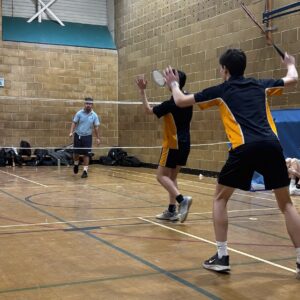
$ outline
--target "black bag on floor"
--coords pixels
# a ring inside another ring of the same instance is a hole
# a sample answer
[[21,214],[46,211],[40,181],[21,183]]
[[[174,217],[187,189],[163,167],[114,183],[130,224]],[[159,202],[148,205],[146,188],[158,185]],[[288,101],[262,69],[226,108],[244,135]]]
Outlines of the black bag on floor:
[[108,153],[108,157],[109,157],[113,160],[119,161],[120,160],[124,157],[127,156],[127,152],[120,148],[114,148],[110,149]]
[[123,157],[119,162],[119,163],[121,166],[136,167],[140,167],[142,165],[139,159],[133,156],[125,156],[127,157]]
[[36,156],[36,165],[39,166],[43,165],[46,166],[52,166],[56,164],[57,164],[49,155],[49,154],[48,150],[44,149],[36,149],[34,152],[34,153]]
[[31,155],[31,146],[29,142],[22,140],[21,139],[20,146],[21,149],[19,149],[18,154],[21,156],[26,156],[30,157]]
[[117,165],[117,161],[112,159],[110,156],[100,156],[99,161],[99,163],[104,165],[113,166]]
[[133,156],[128,156],[126,151],[125,151],[121,148],[111,148],[108,153],[108,156],[100,156],[99,161],[99,163],[105,165],[114,166],[118,165],[121,166],[136,167],[140,167],[142,164],[139,159]]
[[0,166],[6,166],[6,160],[7,162],[6,157],[5,149],[0,149]]
[[69,166],[70,165],[73,163],[72,156],[73,155],[63,150],[54,151],[52,150],[47,152],[49,153],[48,154],[52,159],[55,165],[56,164],[58,163],[58,160],[60,160],[60,164],[63,165]]
[[22,167],[22,159],[20,155],[19,156],[16,148],[5,148],[0,150],[0,166],[7,166],[5,165],[14,166],[15,164]]

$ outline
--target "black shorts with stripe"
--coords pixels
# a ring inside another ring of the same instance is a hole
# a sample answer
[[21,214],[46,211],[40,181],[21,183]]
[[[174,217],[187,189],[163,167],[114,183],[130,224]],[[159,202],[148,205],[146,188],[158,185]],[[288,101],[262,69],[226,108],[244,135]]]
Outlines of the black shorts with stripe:
[[264,182],[266,190],[275,189],[288,186],[290,181],[282,148],[279,141],[273,140],[270,141],[266,140],[265,141],[255,142],[242,145],[234,149],[229,151],[229,156],[219,175],[218,183],[227,186],[244,190],[250,190],[252,178],[255,170],[264,177]]
[[178,166],[184,166],[186,165],[190,150],[190,145],[188,144],[179,144],[179,148],[177,149],[172,149],[165,147],[162,148],[159,164],[160,166],[170,168],[175,168]]
[[[92,145],[92,135],[84,136],[79,136],[76,132],[74,135],[74,153],[88,156],[91,151]],[[86,148],[84,149],[75,149],[77,148]]]

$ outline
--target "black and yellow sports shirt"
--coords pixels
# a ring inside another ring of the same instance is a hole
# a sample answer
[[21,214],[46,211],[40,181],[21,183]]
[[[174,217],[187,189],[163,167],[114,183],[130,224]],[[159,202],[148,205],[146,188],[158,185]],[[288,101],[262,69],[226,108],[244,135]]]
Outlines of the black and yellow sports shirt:
[[172,96],[171,99],[163,102],[158,105],[153,107],[153,113],[159,118],[164,117],[164,132],[163,143],[162,147],[173,149],[178,149],[178,144],[185,144],[190,146],[190,123],[192,118],[193,110],[192,106],[184,108],[177,107]]
[[264,79],[245,78],[242,76],[230,77],[230,79],[219,85],[208,88],[193,95],[195,99],[201,109],[206,109],[213,106],[218,106],[220,110],[221,118],[223,122],[227,136],[232,145],[233,149],[243,144],[265,140],[277,140],[277,130],[271,114],[268,102],[268,96],[275,95],[281,95],[284,84],[284,80]]

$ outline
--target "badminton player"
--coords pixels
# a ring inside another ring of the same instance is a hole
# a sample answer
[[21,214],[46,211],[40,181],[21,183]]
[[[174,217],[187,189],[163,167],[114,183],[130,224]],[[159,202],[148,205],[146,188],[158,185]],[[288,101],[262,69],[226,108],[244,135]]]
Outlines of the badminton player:
[[[142,77],[137,77],[136,83],[140,91],[146,113],[153,114],[159,118],[163,117],[164,123],[164,136],[161,154],[157,171],[157,181],[169,192],[169,205],[167,210],[156,216],[157,219],[184,222],[188,215],[189,209],[192,203],[192,198],[189,196],[184,196],[179,192],[177,182],[177,176],[182,166],[185,166],[187,161],[190,150],[190,123],[192,118],[193,108],[191,104],[189,107],[181,108],[177,107],[174,101],[173,97],[159,105],[152,107],[149,105],[146,93],[147,81]],[[184,72],[178,71],[180,89],[182,90],[186,81],[186,76]],[[179,204],[178,211],[177,213],[176,202]]]
[[74,152],[73,156],[74,160],[74,165],[73,170],[74,174],[77,174],[79,170],[79,155],[83,155],[83,172],[81,176],[83,178],[88,178],[88,169],[92,144],[92,132],[94,128],[96,136],[96,140],[97,144],[100,144],[99,127],[100,123],[98,115],[93,111],[93,98],[85,98],[84,104],[84,108],[77,112],[74,116],[69,135],[71,138],[74,134]]
[[220,173],[215,193],[213,205],[213,217],[217,249],[217,253],[203,263],[203,267],[212,270],[222,272],[230,270],[229,257],[227,247],[228,220],[227,211],[227,203],[236,188],[249,191],[253,174],[256,170],[263,175],[266,189],[273,190],[279,207],[285,218],[287,230],[296,249],[297,260],[296,265],[296,272],[300,277],[300,217],[290,198],[288,187],[289,183],[289,177],[282,149],[278,139],[275,125],[271,115],[267,99],[268,95],[280,94],[284,87],[295,84],[298,79],[298,73],[295,66],[295,58],[285,53],[283,63],[287,69],[286,76],[278,80],[272,79],[263,79],[245,78],[244,73],[246,66],[246,55],[241,49],[227,49],[219,59],[221,76],[224,82],[216,86],[211,87],[197,93],[186,95],[181,92],[177,77],[169,66],[164,72],[166,84],[171,88],[175,103],[180,107],[186,107],[196,103],[203,109],[218,105],[227,136],[232,145],[226,162]]

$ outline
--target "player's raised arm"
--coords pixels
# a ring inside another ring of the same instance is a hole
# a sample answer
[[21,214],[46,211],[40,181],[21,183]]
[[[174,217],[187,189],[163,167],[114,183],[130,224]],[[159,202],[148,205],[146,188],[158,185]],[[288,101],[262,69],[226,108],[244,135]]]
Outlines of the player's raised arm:
[[172,92],[173,97],[175,102],[177,106],[182,107],[187,107],[192,105],[196,103],[195,102],[194,95],[192,94],[185,95],[179,88],[178,77],[177,70],[175,75],[174,75],[171,65],[164,70],[164,76],[166,84]]
[[287,68],[287,72],[286,76],[282,78],[286,86],[292,85],[297,83],[298,79],[298,73],[295,64],[295,58],[287,53],[285,53],[285,58],[284,56],[283,62]]

